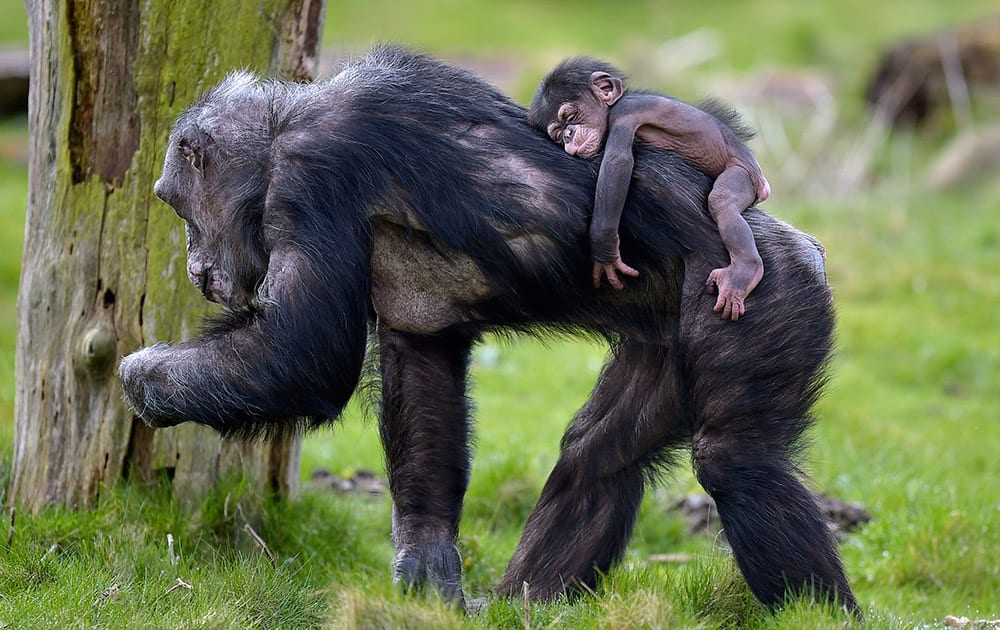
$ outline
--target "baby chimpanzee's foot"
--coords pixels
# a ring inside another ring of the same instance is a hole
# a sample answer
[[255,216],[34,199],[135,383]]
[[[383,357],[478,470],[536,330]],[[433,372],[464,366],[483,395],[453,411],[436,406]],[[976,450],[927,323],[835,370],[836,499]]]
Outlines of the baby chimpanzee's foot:
[[735,321],[745,314],[745,299],[758,284],[763,274],[763,265],[758,262],[754,264],[738,264],[734,262],[727,267],[714,269],[710,274],[706,283],[706,288],[710,293],[718,288],[718,298],[713,310],[717,312],[722,311],[722,319],[730,319]]

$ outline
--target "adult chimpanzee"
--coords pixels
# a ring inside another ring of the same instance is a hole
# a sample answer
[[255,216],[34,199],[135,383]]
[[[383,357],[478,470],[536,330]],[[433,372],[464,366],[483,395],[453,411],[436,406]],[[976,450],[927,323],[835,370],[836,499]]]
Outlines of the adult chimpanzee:
[[467,387],[470,349],[485,331],[501,328],[599,332],[613,341],[611,360],[563,439],[562,451],[497,591],[515,594],[526,580],[534,597],[551,598],[574,586],[590,585],[625,551],[644,489],[681,449],[690,448],[698,478],[716,501],[735,557],[755,595],[773,607],[789,593],[809,591],[856,608],[835,544],[792,459],[830,351],[833,320],[826,285],[812,241],[792,228],[755,210],[746,212],[769,272],[753,295],[754,309],[736,324],[709,316],[715,298],[705,292],[704,277],[727,257],[705,205],[709,179],[671,153],[638,145],[634,179],[621,229],[621,247],[643,274],[628,291],[593,290],[590,279],[588,225],[597,163],[573,158],[525,123],[525,110],[470,74],[411,52],[382,46],[323,84],[307,85],[261,82],[243,72],[231,75],[180,116],[170,138],[164,172],[155,189],[188,224],[189,275],[206,297],[229,307],[227,313],[194,340],[148,347],[124,358],[119,369],[127,398],[146,423],[163,427],[189,420],[212,426],[227,436],[249,437],[312,426],[338,416],[359,380],[369,321],[377,320],[382,396],[380,426],[394,506],[394,579],[411,584],[430,583],[461,604],[461,565],[455,544],[470,465]]

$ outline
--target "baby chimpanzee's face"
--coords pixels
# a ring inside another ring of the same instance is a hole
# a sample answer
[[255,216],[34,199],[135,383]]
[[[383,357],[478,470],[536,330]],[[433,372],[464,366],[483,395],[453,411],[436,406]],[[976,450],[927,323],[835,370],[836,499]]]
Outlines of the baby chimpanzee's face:
[[593,157],[600,149],[607,131],[608,117],[608,105],[586,94],[576,101],[563,103],[558,110],[557,119],[548,125],[547,132],[554,141],[564,147],[568,154],[585,158]]
[[603,71],[596,71],[591,74],[588,84],[583,85],[575,97],[562,103],[559,108],[555,120],[548,125],[546,130],[549,136],[571,155],[586,158],[596,155],[600,150],[608,131],[609,109],[625,94],[621,79]]

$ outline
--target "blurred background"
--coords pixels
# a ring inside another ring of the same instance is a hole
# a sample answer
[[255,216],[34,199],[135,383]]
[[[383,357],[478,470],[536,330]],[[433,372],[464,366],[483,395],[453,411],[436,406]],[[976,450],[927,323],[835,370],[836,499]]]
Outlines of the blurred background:
[[[843,539],[845,562],[863,606],[875,605],[887,615],[916,621],[940,619],[951,613],[1000,618],[1000,437],[1000,17],[996,0],[832,0],[824,3],[787,0],[685,2],[577,0],[573,2],[448,0],[402,3],[395,0],[333,1],[327,4],[321,75],[380,41],[403,43],[479,73],[525,106],[544,72],[569,54],[604,56],[627,72],[632,86],[658,90],[689,101],[716,95],[739,109],[760,134],[752,143],[774,192],[762,209],[814,235],[825,244],[838,314],[838,348],[806,464],[816,489],[865,508],[873,520]],[[478,558],[471,582],[487,584],[496,578],[556,456],[561,432],[592,386],[607,349],[589,342],[521,340],[485,342],[476,353],[477,456],[463,528],[467,554]],[[26,200],[27,125],[16,76],[28,42],[24,8],[18,1],[0,0],[0,95],[4,110],[0,126],[0,468],[9,467],[12,434],[15,309]],[[307,438],[302,473],[305,483],[321,468],[347,478],[365,469],[383,474],[377,432],[368,415],[356,406],[341,425]],[[698,487],[684,469],[647,499],[628,560],[638,561],[664,551],[709,552],[717,542],[691,537],[671,507]]]

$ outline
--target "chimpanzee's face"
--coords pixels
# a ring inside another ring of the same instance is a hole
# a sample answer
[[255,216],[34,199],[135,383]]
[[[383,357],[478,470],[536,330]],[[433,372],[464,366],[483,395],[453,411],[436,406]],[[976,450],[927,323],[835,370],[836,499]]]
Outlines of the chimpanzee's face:
[[[608,132],[610,108],[625,94],[622,79],[604,71],[596,71],[591,74],[588,82],[575,89],[564,86],[554,87],[557,83],[544,88],[545,92],[537,96],[532,106],[534,112],[549,108],[545,103],[561,103],[553,119],[545,128],[550,138],[562,146],[571,155],[587,158],[592,157],[599,152]],[[557,67],[546,81],[550,80],[554,75],[564,71]],[[538,121],[532,123],[538,125]]]
[[[173,208],[177,215],[185,221],[188,277],[194,286],[209,300],[233,309],[251,303],[266,272],[266,255],[246,239],[247,210],[235,201],[242,184],[241,174],[225,167],[211,137],[191,127],[175,131],[171,136],[162,176],[154,186],[154,193]],[[258,220],[251,228],[260,229]]]
[[608,119],[608,106],[586,93],[579,100],[563,103],[558,110],[557,119],[548,125],[547,131],[550,138],[562,146],[568,154],[585,158],[592,157],[598,153],[607,131]]

